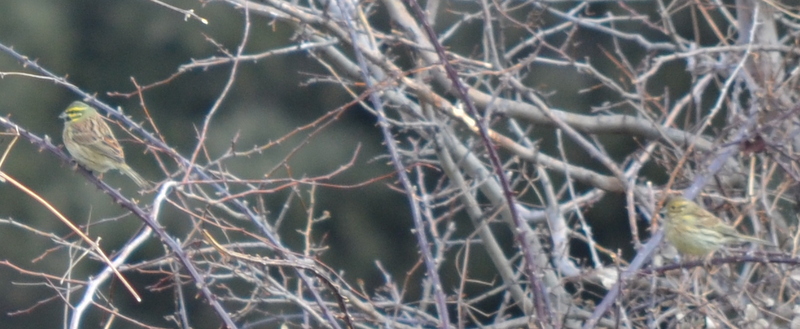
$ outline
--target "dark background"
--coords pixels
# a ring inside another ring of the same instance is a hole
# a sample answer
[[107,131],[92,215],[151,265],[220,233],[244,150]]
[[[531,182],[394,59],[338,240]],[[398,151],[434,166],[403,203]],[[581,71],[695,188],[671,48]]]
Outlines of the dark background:
[[[210,22],[206,25],[148,1],[4,1],[0,3],[0,42],[31,58],[48,69],[112,106],[121,106],[125,113],[142,123],[145,117],[138,98],[110,97],[109,92],[129,93],[136,90],[131,79],[144,86],[167,78],[192,60],[224,55],[210,39],[232,53],[242,40],[244,21],[242,13],[222,3],[203,5],[194,1],[170,1],[171,5],[192,10]],[[349,101],[347,96],[331,85],[300,85],[322,70],[304,53],[298,52],[241,64],[236,82],[214,120],[206,146],[211,157],[220,156],[236,141],[237,149],[244,150],[273,141]],[[356,189],[318,188],[315,216],[329,210],[333,218],[318,226],[332,248],[324,260],[333,267],[343,269],[348,280],[364,279],[373,286],[382,280],[373,263],[380,258],[385,268],[399,274],[408,269],[416,255],[404,196],[384,187],[394,181],[393,177]],[[102,244],[109,253],[135,233],[142,224],[120,208],[55,157],[38,151],[23,140],[15,146],[1,169],[43,196],[78,225],[114,218],[87,229],[91,237],[102,237]],[[351,185],[392,172],[387,159],[374,159],[384,151],[373,117],[355,106],[289,160],[295,177],[311,177],[330,173],[349,161],[360,145],[356,166],[328,183]],[[184,156],[190,155],[197,143],[197,130],[227,81],[232,65],[224,65],[205,70],[196,70],[183,74],[168,84],[144,93],[146,105],[166,141]],[[37,134],[49,136],[60,145],[63,124],[57,117],[68,104],[80,97],[49,81],[9,75],[0,80],[0,113]],[[36,303],[55,296],[52,288],[23,283],[41,281],[0,266],[0,328],[57,328],[63,320],[62,302],[55,299],[36,307]],[[56,250],[34,263],[30,261],[56,245],[48,237],[36,235],[4,222],[0,227],[1,245],[18,247],[0,250],[0,257],[27,269],[62,276],[69,264],[68,250]],[[67,235],[69,230],[40,205],[7,184],[0,184],[0,219],[11,219],[46,232]],[[305,137],[303,133],[256,156],[228,161],[228,169],[243,178],[257,179],[274,167]],[[251,36],[245,52],[258,53],[289,44],[290,28],[253,15]],[[155,160],[115,126],[115,134],[123,143],[129,164],[152,182],[165,179]],[[173,306],[171,293],[159,296],[144,294],[145,302],[129,315],[166,326],[162,318]],[[298,205],[282,230],[284,240],[293,249],[301,248],[302,236],[295,231],[305,224],[306,212]],[[137,195],[134,183],[115,171],[105,174],[105,181],[147,204],[153,195]],[[177,235],[190,227],[186,216],[174,211],[162,223]],[[83,259],[75,272],[75,278],[89,276],[101,268],[96,261]],[[0,53],[0,72],[28,72],[11,57]],[[263,197],[276,217],[289,192],[281,192]],[[156,240],[138,253],[140,258],[163,253],[163,249]],[[139,288],[156,282],[161,276],[132,276]],[[97,327],[101,317],[85,321],[87,328]],[[7,148],[12,137],[0,137],[0,147]],[[121,289],[116,304],[127,298]],[[287,177],[285,170],[278,170],[275,177]],[[31,307],[21,314],[9,314]],[[120,320],[114,327],[125,327]]]
[[[196,1],[170,1],[171,5],[194,11],[211,22],[206,25],[149,1],[41,1],[0,1],[0,42],[27,56],[110,105],[122,107],[125,113],[142,123],[146,119],[138,98],[108,96],[112,92],[125,93],[136,91],[131,79],[144,86],[170,77],[182,65],[213,56],[223,56],[217,45],[232,53],[242,40],[244,21],[242,13],[221,2],[203,6]],[[348,103],[351,99],[334,85],[304,83],[324,70],[304,52],[297,52],[241,64],[237,79],[211,126],[206,148],[212,158],[223,154],[232,144],[241,151],[273,141],[324,114]],[[395,182],[392,177],[355,189],[319,188],[314,212],[330,211],[332,218],[317,227],[331,248],[322,259],[333,268],[340,269],[348,280],[364,279],[368,288],[385,283],[375,264],[376,260],[400,281],[418,258],[405,196],[385,187]],[[108,201],[108,197],[83,181],[70,166],[20,140],[1,169],[39,193],[78,225],[108,219],[87,229],[91,237],[102,237],[105,250],[112,251],[138,230],[142,224]],[[314,138],[289,161],[295,177],[324,175],[347,163],[360,145],[355,167],[334,178],[330,183],[350,185],[391,173],[381,137],[370,113],[352,106],[339,121]],[[198,129],[229,78],[230,64],[203,70],[195,70],[182,74],[168,84],[144,92],[144,101],[166,142],[186,157],[196,148]],[[6,74],[0,81],[0,113],[35,133],[50,136],[56,144],[61,144],[62,122],[56,117],[78,96],[50,81]],[[3,328],[56,328],[63,320],[63,304],[59,299],[36,305],[47,298],[58,298],[51,287],[23,284],[42,280],[22,275],[7,267],[0,267],[0,320]],[[17,247],[0,250],[0,257],[27,269],[61,276],[70,264],[69,250],[47,251],[55,245],[49,237],[32,233],[5,222],[0,227],[1,245]],[[48,211],[7,184],[0,184],[0,219],[9,219],[65,237],[70,231]],[[306,136],[301,134],[256,156],[229,160],[227,169],[243,178],[257,179],[274,167]],[[245,53],[256,53],[288,46],[291,28],[255,15]],[[165,179],[155,160],[118,128],[115,132],[125,148],[129,164],[152,182]],[[609,200],[620,207],[603,207],[590,214],[590,219],[604,222],[594,234],[604,243],[604,232],[628,232],[623,220],[611,220],[625,218],[621,195],[613,195]],[[167,326],[162,318],[173,306],[171,293],[144,295],[146,302],[127,314]],[[296,250],[301,247],[302,236],[295,231],[305,225],[306,212],[297,206],[282,231],[285,244]],[[115,172],[109,172],[104,179],[147,205],[153,195],[137,195],[134,183]],[[551,75],[546,87],[533,80],[530,84],[551,89],[586,87],[579,76]],[[184,214],[174,211],[165,215],[162,224],[177,234],[191,228]],[[568,108],[587,108],[591,100],[566,92],[549,99]],[[102,268],[96,261],[83,259],[73,275],[83,279]],[[0,53],[0,72],[28,72],[11,57]],[[289,192],[283,191],[263,197],[276,216]],[[139,259],[164,252],[159,242],[154,241],[138,255]],[[133,275],[137,287],[155,283],[161,276]],[[585,155],[580,152],[568,155],[577,165]],[[0,140],[0,146],[5,150],[12,138],[7,135]],[[102,319],[99,311],[94,323],[88,320],[85,327],[91,328]],[[625,143],[616,143],[622,155],[628,152]],[[116,296],[118,305],[124,305],[124,296]],[[286,172],[278,169],[276,177],[286,177]],[[431,172],[433,183],[438,173]],[[46,255],[36,262],[30,260]]]

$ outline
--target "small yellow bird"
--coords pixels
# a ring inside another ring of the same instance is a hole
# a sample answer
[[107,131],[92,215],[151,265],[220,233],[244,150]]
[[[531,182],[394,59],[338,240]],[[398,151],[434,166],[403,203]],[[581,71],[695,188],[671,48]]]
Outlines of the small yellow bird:
[[149,188],[150,184],[130,167],[125,162],[123,150],[109,126],[94,108],[80,101],[75,101],[58,117],[66,120],[63,135],[63,141],[68,151],[77,162],[90,170],[101,174],[106,172],[110,169],[116,169],[128,176],[141,188]]
[[774,246],[770,242],[738,233],[735,229],[704,209],[694,202],[683,197],[678,196],[670,199],[666,206],[666,219],[664,227],[667,240],[682,254],[700,256],[704,256],[719,249],[725,245],[747,242],[757,243],[763,245]]

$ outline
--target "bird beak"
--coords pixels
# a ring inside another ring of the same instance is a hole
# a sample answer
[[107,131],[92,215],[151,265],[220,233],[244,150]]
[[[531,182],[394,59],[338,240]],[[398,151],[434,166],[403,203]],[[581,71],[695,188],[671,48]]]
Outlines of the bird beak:
[[63,119],[67,118],[66,112],[61,113],[58,117],[58,118]]

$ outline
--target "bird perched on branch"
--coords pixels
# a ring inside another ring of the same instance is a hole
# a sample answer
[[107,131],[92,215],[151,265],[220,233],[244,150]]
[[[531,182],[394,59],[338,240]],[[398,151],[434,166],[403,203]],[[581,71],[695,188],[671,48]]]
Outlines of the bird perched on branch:
[[726,245],[747,242],[756,243],[769,246],[774,246],[770,242],[738,233],[735,229],[694,202],[683,197],[678,196],[670,199],[666,206],[665,234],[667,239],[680,253],[688,255],[703,256],[717,250]]
[[111,169],[116,169],[128,176],[141,188],[149,188],[150,184],[130,167],[126,164],[122,148],[108,125],[96,109],[80,101],[75,101],[58,117],[66,120],[63,133],[63,141],[68,151],[77,162],[89,170],[102,174]]

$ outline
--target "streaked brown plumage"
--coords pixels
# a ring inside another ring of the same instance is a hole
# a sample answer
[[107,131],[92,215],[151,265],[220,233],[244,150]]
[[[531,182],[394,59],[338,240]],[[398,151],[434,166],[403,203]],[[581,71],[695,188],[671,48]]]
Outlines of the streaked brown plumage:
[[66,120],[63,135],[63,141],[68,151],[77,162],[93,172],[104,173],[111,169],[116,169],[128,176],[138,185],[142,188],[149,188],[150,184],[125,163],[123,150],[107,124],[94,108],[80,101],[75,101],[58,117]]
[[735,229],[692,201],[679,196],[671,198],[666,206],[665,234],[667,239],[680,253],[690,255],[703,256],[719,249],[725,245],[748,242],[766,245],[772,245],[770,242],[738,233]]

